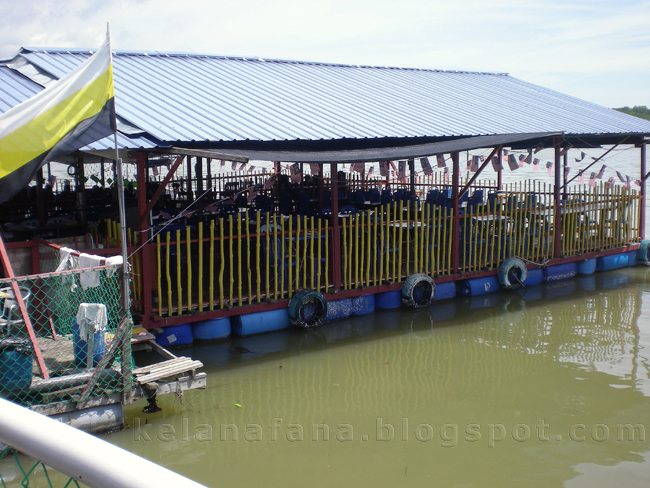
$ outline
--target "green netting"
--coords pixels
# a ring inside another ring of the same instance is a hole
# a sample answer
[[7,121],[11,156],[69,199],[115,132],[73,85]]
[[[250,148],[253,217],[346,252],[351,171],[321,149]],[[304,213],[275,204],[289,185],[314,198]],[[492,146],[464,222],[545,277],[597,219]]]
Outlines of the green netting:
[[72,486],[80,487],[86,485],[81,485],[75,480],[53,470],[41,462],[28,457],[21,454],[11,448],[0,445],[0,483],[3,488],[9,488],[15,486],[19,486],[26,487],[31,486],[35,487],[46,486],[51,488],[57,486],[61,486],[65,488]]
[[[18,277],[14,279],[0,279],[0,395],[20,403],[46,405],[56,402],[87,401],[99,395],[116,395],[131,387],[130,366],[131,362],[130,343],[132,321],[123,311],[122,266],[98,266],[86,271],[80,271],[75,257],[65,257],[70,260],[63,271]],[[49,250],[50,260],[60,262],[61,253],[57,250]],[[26,321],[17,298],[17,288],[28,317]],[[128,351],[126,364],[122,364],[122,351]],[[77,321],[80,310],[86,314]]]

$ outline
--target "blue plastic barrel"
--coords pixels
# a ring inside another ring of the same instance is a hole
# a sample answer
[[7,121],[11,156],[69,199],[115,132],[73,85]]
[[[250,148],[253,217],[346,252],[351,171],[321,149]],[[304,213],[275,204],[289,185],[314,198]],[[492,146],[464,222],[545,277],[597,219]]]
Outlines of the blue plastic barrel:
[[629,251],[628,254],[628,262],[629,266],[636,266],[638,262],[638,250],[634,250],[636,251]]
[[158,344],[163,347],[188,345],[193,342],[192,328],[191,324],[182,324],[180,325],[176,325],[164,327],[161,333],[154,333]]
[[438,301],[455,297],[457,292],[456,286],[454,282],[447,282],[445,283],[437,283],[435,290],[434,301]]
[[[84,340],[81,339],[78,325],[75,317],[73,320],[73,349],[76,365],[81,368],[86,368],[87,366],[88,343]],[[103,331],[94,332],[93,361],[92,366],[96,366],[104,355],[106,351],[105,337]]]
[[527,273],[527,277],[525,283],[525,287],[527,288],[541,284],[544,280],[544,274],[542,270],[538,268],[536,269],[529,269]]
[[394,290],[392,291],[384,292],[375,294],[375,307],[378,309],[385,309],[385,310],[401,308],[402,304],[401,295],[401,290]]
[[577,273],[580,275],[590,275],[596,271],[597,261],[596,257],[589,259],[583,260],[577,262]]
[[238,336],[245,336],[285,329],[291,326],[288,309],[284,308],[283,309],[264,311],[237,316],[231,318],[231,330],[233,335]]
[[626,267],[630,265],[630,254],[627,252],[623,253],[605,256],[597,257],[597,269],[600,271],[605,271],[622,268]]
[[230,317],[224,317],[192,323],[192,333],[194,340],[211,340],[224,339],[230,337],[231,329]]
[[32,347],[31,342],[27,339],[11,337],[0,338],[0,391],[5,391],[26,390],[30,386],[32,379]]
[[489,277],[484,277],[465,280],[461,280],[457,282],[457,289],[460,294],[464,296],[477,296],[496,292],[501,289],[497,276],[487,276]]
[[567,263],[551,266],[544,268],[544,277],[546,282],[550,282],[563,280],[575,277],[577,274],[577,264],[574,262],[570,263]]
[[327,322],[335,320],[339,320],[351,316],[353,312],[353,308],[352,301],[349,297],[345,299],[327,301],[327,314],[325,320]]
[[375,297],[373,294],[357,297],[351,298],[352,306],[352,315],[358,316],[372,314],[375,310]]

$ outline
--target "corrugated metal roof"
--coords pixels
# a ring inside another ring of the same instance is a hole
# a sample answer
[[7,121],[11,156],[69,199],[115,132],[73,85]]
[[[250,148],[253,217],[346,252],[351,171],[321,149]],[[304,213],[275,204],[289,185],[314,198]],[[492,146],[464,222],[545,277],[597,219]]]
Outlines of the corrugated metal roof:
[[[116,103],[118,114],[157,139],[172,142],[266,141],[475,136],[479,135],[554,132],[578,135],[635,133],[650,134],[650,122],[525,82],[504,74],[498,74],[375,67],[170,53],[116,52],[114,56]],[[25,50],[19,55],[39,68],[59,77],[84,60],[91,52],[83,50],[35,50]]]

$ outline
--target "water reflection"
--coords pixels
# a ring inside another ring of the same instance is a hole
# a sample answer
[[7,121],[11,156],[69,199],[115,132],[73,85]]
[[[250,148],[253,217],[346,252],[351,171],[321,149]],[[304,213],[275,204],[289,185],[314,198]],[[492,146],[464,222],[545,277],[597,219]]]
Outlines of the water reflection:
[[625,465],[621,481],[626,487],[649,482],[650,386],[647,349],[650,345],[650,308],[647,270],[637,268],[600,274],[514,292],[437,303],[427,310],[382,312],[325,325],[317,330],[284,332],[193,347],[186,352],[205,363],[210,387],[203,392],[189,392],[182,398],[161,398],[162,413],[144,415],[139,404],[126,413],[132,428],[105,438],[211,486],[296,486],[328,484],[390,486],[428,483],[476,486],[551,486],[588,484],[594,475],[615,465]]

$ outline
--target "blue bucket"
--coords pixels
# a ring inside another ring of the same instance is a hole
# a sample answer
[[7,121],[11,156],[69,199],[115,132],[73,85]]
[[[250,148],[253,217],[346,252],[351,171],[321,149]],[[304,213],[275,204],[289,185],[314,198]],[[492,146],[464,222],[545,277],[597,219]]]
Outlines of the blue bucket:
[[0,391],[8,391],[25,390],[29,388],[32,380],[32,354],[33,352],[31,342],[27,339],[9,337],[7,338],[0,338]]

